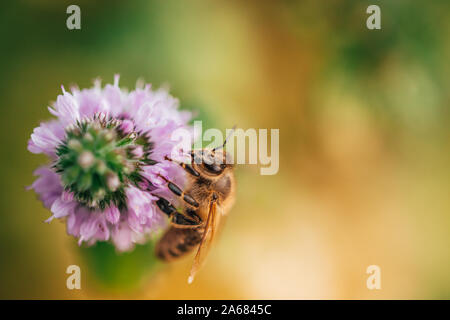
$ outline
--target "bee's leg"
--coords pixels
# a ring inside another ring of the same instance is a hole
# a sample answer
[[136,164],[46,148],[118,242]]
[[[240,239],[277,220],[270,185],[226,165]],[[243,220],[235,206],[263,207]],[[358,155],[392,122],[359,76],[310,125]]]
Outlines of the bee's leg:
[[199,205],[198,203],[193,197],[181,190],[182,189],[175,184],[161,175],[158,176],[160,177],[168,183],[168,187],[170,191],[184,200],[184,202],[185,202],[194,207],[198,209]]
[[181,162],[176,161],[172,159],[167,156],[165,156],[164,159],[178,164],[179,165],[187,172],[192,175],[196,177],[198,177],[200,176],[199,172],[198,172],[193,168],[191,164],[188,164]]
[[200,226],[202,222],[199,216],[195,214],[194,210],[190,211],[186,214],[179,212],[167,199],[160,197],[156,202],[157,206],[159,207],[161,211],[168,215],[170,219],[172,224],[176,227],[183,228],[192,228]]

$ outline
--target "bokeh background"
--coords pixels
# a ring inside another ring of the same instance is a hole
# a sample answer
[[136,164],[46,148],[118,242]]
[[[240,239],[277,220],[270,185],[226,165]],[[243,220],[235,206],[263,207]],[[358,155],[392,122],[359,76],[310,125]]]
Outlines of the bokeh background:
[[[323,1],[221,1],[201,0],[65,1],[18,1],[3,2],[0,11],[0,97],[1,101],[0,218],[0,298],[69,299],[135,298],[140,299],[381,299],[450,298],[450,138],[449,113],[450,3],[446,1],[331,0]],[[280,170],[276,176],[260,176],[258,166],[238,166],[237,202],[206,265],[192,286],[185,283],[192,256],[168,266],[158,263],[152,255],[153,242],[136,248],[132,253],[117,255],[109,244],[78,248],[74,239],[66,235],[64,223],[43,224],[49,213],[32,192],[24,189],[33,182],[32,171],[47,159],[27,152],[26,144],[34,126],[50,117],[46,107],[60,92],[60,85],[88,87],[97,76],[110,83],[115,73],[121,73],[121,85],[132,89],[140,76],[157,86],[169,83],[172,94],[179,98],[183,109],[197,110],[206,127],[280,128]],[[66,268],[75,263],[82,269],[82,290],[66,289]],[[366,29],[366,9],[371,3],[381,6],[382,30]],[[66,30],[67,5],[80,5],[82,30]],[[366,289],[366,268],[372,264],[380,266],[382,290]]]

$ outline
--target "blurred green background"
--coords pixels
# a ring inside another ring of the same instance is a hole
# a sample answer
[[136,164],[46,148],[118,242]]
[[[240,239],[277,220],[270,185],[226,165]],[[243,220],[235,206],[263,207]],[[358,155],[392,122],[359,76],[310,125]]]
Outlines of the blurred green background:
[[[171,1],[25,1],[3,2],[0,13],[1,50],[0,55],[1,138],[0,181],[0,298],[67,299],[87,298],[214,299],[336,299],[450,298],[450,144],[449,113],[450,3],[446,1],[331,0],[325,1],[213,1],[209,0]],[[280,128],[280,170],[276,176],[261,176],[256,166],[240,166],[237,170],[238,198],[217,244],[211,253],[207,264],[191,287],[186,282],[192,256],[168,266],[156,262],[152,254],[153,243],[138,247],[131,253],[117,255],[108,243],[80,249],[73,238],[66,235],[64,223],[42,223],[50,215],[32,192],[24,189],[33,182],[32,171],[47,159],[27,152],[26,143],[34,127],[50,117],[46,107],[60,92],[60,85],[78,84],[80,88],[89,87],[96,76],[111,84],[114,73],[121,73],[121,85],[132,89],[140,76],[157,86],[169,83],[172,94],[180,99],[182,108],[197,110],[206,127]],[[67,290],[65,268],[73,263],[82,267],[82,290]],[[366,29],[366,9],[371,3],[381,6],[382,30]],[[366,267],[373,264],[380,266],[382,290],[366,289]],[[81,8],[81,30],[66,29],[67,5],[78,4]]]

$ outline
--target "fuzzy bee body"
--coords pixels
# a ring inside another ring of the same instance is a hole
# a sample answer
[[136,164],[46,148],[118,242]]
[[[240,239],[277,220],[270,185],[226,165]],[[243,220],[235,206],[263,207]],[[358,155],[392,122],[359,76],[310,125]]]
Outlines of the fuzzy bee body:
[[[177,210],[169,201],[161,197],[157,202],[158,207],[170,217],[171,225],[156,245],[156,256],[165,261],[170,261],[183,256],[190,252],[198,246],[197,252],[189,279],[191,283],[195,274],[202,264],[219,225],[221,217],[229,212],[234,202],[235,196],[235,180],[232,166],[224,150],[203,150],[191,152],[191,164],[179,163],[188,173],[187,188],[183,191],[171,181],[166,180],[171,191],[183,200],[181,210]],[[172,160],[166,157],[167,160]]]

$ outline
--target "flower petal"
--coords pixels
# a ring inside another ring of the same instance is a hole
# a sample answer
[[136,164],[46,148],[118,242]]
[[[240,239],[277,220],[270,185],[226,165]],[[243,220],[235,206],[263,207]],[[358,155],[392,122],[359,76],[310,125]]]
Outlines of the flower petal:
[[104,212],[106,220],[111,223],[114,224],[115,224],[119,221],[120,217],[120,212],[117,207],[113,206],[109,206],[111,207],[106,208]]

